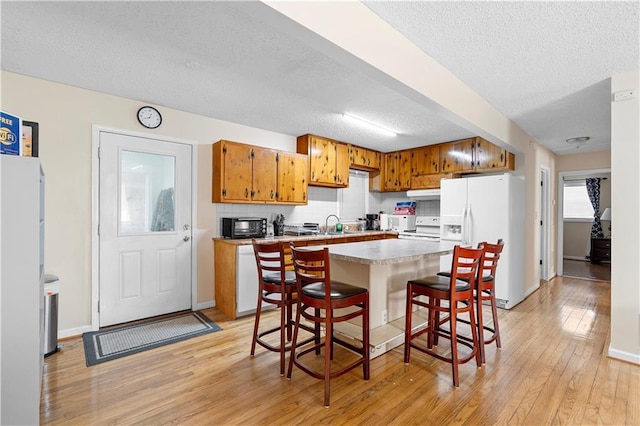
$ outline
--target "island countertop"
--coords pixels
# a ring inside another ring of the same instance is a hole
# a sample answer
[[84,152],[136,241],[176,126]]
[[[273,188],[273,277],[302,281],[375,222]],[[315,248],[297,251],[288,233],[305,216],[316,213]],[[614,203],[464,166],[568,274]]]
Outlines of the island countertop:
[[366,264],[377,264],[381,265],[408,262],[452,253],[455,243],[450,241],[444,242],[423,241],[411,239],[388,239],[380,240],[328,245],[330,258],[338,260],[342,260],[350,262]]

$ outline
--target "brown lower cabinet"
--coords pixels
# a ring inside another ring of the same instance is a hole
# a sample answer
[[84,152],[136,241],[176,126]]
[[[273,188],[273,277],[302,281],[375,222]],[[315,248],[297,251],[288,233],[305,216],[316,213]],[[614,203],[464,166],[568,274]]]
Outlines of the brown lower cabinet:
[[[257,270],[250,241],[246,240],[232,240],[220,238],[214,238],[214,265],[215,299],[216,309],[232,319],[245,315],[254,314],[257,306],[258,295],[257,290]],[[375,233],[353,234],[338,236],[311,238],[306,237],[300,238],[292,237],[282,241],[294,241],[298,245],[320,245],[397,238],[397,233],[380,231]],[[287,249],[286,257],[290,256]]]

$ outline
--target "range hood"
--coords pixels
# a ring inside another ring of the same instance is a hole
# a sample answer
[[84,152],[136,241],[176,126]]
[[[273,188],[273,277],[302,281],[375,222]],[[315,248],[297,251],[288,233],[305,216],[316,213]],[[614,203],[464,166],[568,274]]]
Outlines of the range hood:
[[441,192],[440,189],[424,189],[420,190],[409,190],[406,194],[408,198],[415,200],[439,200]]

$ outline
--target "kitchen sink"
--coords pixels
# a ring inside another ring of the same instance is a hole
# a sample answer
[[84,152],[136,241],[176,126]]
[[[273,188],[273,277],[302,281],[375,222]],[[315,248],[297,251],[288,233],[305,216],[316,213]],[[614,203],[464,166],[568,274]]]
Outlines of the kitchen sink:
[[345,235],[356,234],[360,234],[364,232],[365,231],[343,231],[339,232],[325,232],[325,235]]

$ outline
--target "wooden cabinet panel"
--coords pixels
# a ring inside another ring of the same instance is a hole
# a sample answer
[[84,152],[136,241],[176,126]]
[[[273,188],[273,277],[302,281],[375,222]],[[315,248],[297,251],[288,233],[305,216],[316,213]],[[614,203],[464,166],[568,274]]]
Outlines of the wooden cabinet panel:
[[384,154],[384,159],[382,167],[382,184],[381,191],[386,192],[400,191],[409,189],[411,184],[411,151],[398,151]]
[[368,171],[376,171],[380,169],[380,152],[356,146],[351,145],[349,146],[350,156],[350,168]]
[[252,150],[252,182],[251,201],[257,201],[272,202],[276,201],[277,179],[277,162],[276,160],[277,152],[272,150],[254,147]]
[[430,146],[425,146],[411,150],[411,157],[412,162],[411,167],[412,171],[411,172],[412,176],[420,176],[440,173],[440,145],[434,145]]
[[252,161],[251,156],[252,146],[223,140],[213,145],[213,183],[212,181],[213,192],[212,196],[213,202],[246,202],[251,200],[252,180]]
[[447,143],[441,146],[441,166],[440,168],[443,173],[456,173],[473,171],[473,150],[475,138],[471,138]]
[[335,181],[338,186],[348,187],[349,181],[349,154],[348,145],[342,143],[336,142],[336,173],[336,179]]
[[410,189],[411,181],[411,151],[400,151],[398,154],[397,177],[398,182],[397,187],[398,190],[405,190]]
[[[285,153],[265,148],[229,141],[221,140],[213,145],[212,203],[266,203],[307,204],[307,187],[308,165],[307,156],[293,153]],[[280,157],[284,158],[281,165],[278,160]]]
[[307,187],[308,165],[308,160],[306,155],[295,154],[291,153],[278,153],[278,201],[286,203],[307,204]]
[[308,184],[316,186],[339,187],[348,187],[349,154],[348,145],[334,140],[313,135],[302,135],[297,138],[297,152],[301,154],[307,154],[309,158],[309,173]]
[[507,170],[505,169],[514,170],[513,155],[504,149],[497,146],[489,142],[482,138],[477,137],[475,142],[474,151],[474,166],[476,171]]

